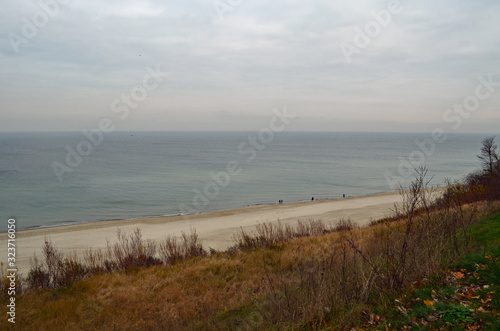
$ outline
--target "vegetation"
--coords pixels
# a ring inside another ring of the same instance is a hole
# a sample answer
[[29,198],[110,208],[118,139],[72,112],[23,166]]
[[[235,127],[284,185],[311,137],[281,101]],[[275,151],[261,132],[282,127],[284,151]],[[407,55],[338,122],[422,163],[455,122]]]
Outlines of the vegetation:
[[[194,231],[183,235],[181,241],[169,237],[159,244],[143,240],[139,230],[127,237],[119,232],[119,242],[103,251],[88,251],[83,260],[74,255],[62,256],[48,240],[44,248],[44,262],[35,261],[27,277],[24,294],[17,297],[17,329],[84,329],[221,330],[288,329],[292,330],[370,328],[431,329],[457,327],[494,327],[498,316],[498,266],[500,235],[499,215],[489,217],[500,210],[498,178],[500,174],[494,139],[484,141],[480,157],[491,157],[492,162],[483,162],[483,169],[468,176],[464,182],[450,183],[440,198],[439,192],[427,187],[426,169],[418,169],[412,185],[401,192],[403,203],[395,207],[393,217],[374,222],[369,227],[359,228],[348,220],[343,220],[335,228],[327,227],[320,221],[299,222],[296,228],[279,224],[260,224],[253,233],[240,232],[235,236],[236,245],[224,252],[211,251],[209,255],[201,246]],[[7,328],[7,319],[1,319],[0,327]]]
[[413,328],[418,330],[433,329],[480,330],[500,330],[500,213],[473,225],[472,232],[479,249],[476,253],[466,255],[449,267],[438,271],[429,277],[413,283],[405,289],[399,297],[395,299],[393,306],[385,310],[374,306],[370,314],[371,319],[360,326],[364,329],[408,329]]
[[31,269],[27,277],[26,283],[29,289],[46,288],[51,288],[55,289],[69,286],[79,280],[107,272],[108,273],[142,267],[148,267],[158,265],[170,265],[183,260],[207,255],[206,251],[202,248],[195,230],[191,230],[191,234],[182,233],[182,239],[179,243],[176,237],[169,236],[163,241],[159,243],[149,240],[143,241],[141,231],[137,229],[129,237],[118,231],[118,242],[113,245],[108,245],[106,250],[98,250],[88,249],[82,259],[75,254],[65,256],[56,249],[50,241],[46,240],[43,249],[44,263],[39,263],[37,257],[33,258]]
[[482,145],[481,152],[478,157],[482,164],[482,169],[473,173],[468,175],[464,185],[466,189],[467,193],[463,198],[473,200],[471,201],[480,200],[496,201],[500,199],[500,159],[496,151],[497,147],[494,137],[488,137],[483,140]]

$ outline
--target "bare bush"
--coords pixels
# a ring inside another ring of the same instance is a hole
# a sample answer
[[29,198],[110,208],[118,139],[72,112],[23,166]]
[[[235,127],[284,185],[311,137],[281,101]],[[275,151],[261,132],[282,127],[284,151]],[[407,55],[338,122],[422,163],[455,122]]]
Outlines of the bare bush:
[[31,261],[31,267],[26,280],[29,288],[33,289],[42,288],[49,288],[51,283],[49,273],[47,269],[43,265],[39,263],[36,254]]
[[144,241],[140,229],[136,229],[131,235],[127,236],[122,233],[119,229],[117,234],[118,238],[118,241],[112,248],[107,250],[112,252],[114,260],[117,262],[119,269],[124,270],[137,267],[146,267],[163,264],[156,256],[156,243],[150,240]]
[[341,219],[334,227],[334,231],[341,232],[346,231],[350,231],[355,229],[358,228],[358,225],[354,223],[349,219]]
[[149,240],[143,240],[140,229],[136,229],[133,233],[127,236],[118,229],[117,236],[118,241],[112,245],[108,242],[106,249],[87,249],[81,259],[74,253],[64,255],[56,249],[50,240],[46,238],[44,246],[42,250],[44,259],[41,264],[35,254],[31,262],[31,267],[26,281],[29,288],[53,288],[66,287],[81,279],[102,273],[141,267],[147,267],[164,264],[169,265],[194,257],[207,255],[200,242],[194,229],[189,233],[182,232],[181,240],[179,243],[176,238],[170,236],[160,243]]
[[172,236],[168,236],[164,241],[160,243],[159,248],[160,257],[165,264],[168,265],[174,264],[182,260],[184,256],[182,246],[177,243],[177,238]]
[[56,288],[68,286],[77,281],[86,277],[87,277],[89,268],[80,262],[75,252],[66,256],[65,256],[55,248],[51,241],[46,238],[43,249],[44,263],[39,263],[38,259],[35,255],[31,261],[31,267],[26,280],[29,288]]
[[188,234],[182,231],[181,239],[181,243],[178,242],[176,237],[168,236],[165,240],[160,243],[159,247],[159,251],[161,259],[165,265],[170,265],[186,259],[203,256],[207,256],[207,252],[203,248],[201,244],[198,239],[198,235],[194,229],[191,229],[191,232]]
[[288,224],[284,225],[279,221],[276,223],[266,222],[268,223],[261,223],[256,226],[256,230],[252,233],[247,233],[242,228],[232,237],[236,243],[235,247],[231,247],[227,250],[234,250],[235,248],[242,250],[265,247],[303,237],[326,234],[335,230],[331,228],[327,228],[321,220],[315,220],[311,219],[307,221],[298,220],[297,225],[295,228]]

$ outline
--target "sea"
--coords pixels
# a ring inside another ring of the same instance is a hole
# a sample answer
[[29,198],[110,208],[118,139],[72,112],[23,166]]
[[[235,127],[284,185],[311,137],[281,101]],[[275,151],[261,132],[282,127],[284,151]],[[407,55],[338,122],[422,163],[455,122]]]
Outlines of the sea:
[[0,222],[0,232],[6,232],[8,219],[15,218],[17,230],[111,220],[217,211],[262,204],[275,204],[279,201],[290,202],[358,196],[391,191],[408,184],[413,177],[415,167],[426,166],[431,186],[443,186],[446,179],[458,180],[481,166],[477,157],[484,134],[448,134],[444,136],[434,136],[430,133],[308,132],[115,132],[103,134],[95,133],[0,133],[0,216],[4,221]]

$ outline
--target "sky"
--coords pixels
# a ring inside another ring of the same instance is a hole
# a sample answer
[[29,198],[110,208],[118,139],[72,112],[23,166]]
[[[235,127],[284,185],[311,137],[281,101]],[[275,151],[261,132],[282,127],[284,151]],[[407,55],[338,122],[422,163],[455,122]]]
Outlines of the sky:
[[391,0],[324,1],[204,0],[179,1],[111,0],[0,1],[0,132],[29,131],[76,131],[97,129],[102,119],[109,119],[117,130],[256,130],[267,127],[274,114],[273,109],[296,115],[286,128],[293,131],[412,131],[425,132],[440,128],[449,132],[500,132],[500,2],[496,0],[472,1],[423,1]]

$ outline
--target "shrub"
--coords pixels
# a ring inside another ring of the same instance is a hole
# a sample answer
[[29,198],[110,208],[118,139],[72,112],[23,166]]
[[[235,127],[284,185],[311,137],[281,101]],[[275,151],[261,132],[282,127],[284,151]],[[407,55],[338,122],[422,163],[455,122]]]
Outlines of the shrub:
[[265,247],[303,237],[319,235],[329,233],[336,230],[333,228],[327,228],[322,220],[316,220],[310,219],[307,221],[298,220],[295,228],[288,224],[284,225],[279,221],[276,223],[266,222],[268,223],[260,223],[256,226],[256,230],[252,233],[247,233],[242,228],[232,237],[236,243],[234,247],[230,247],[227,251],[232,251],[236,249],[243,250]]
[[106,272],[110,273],[116,271],[142,267],[147,267],[159,265],[170,265],[191,258],[199,256],[206,256],[207,252],[203,248],[194,229],[189,233],[182,232],[180,243],[175,237],[169,236],[159,243],[149,240],[143,240],[140,229],[136,229],[133,233],[127,236],[118,229],[117,236],[118,241],[112,245],[108,243],[106,249],[102,250],[87,249],[81,260],[75,253],[64,255],[56,249],[50,240],[46,238],[43,250],[43,263],[39,262],[36,256],[31,260],[31,267],[26,281],[29,289],[44,288],[54,288],[67,287],[79,280]]
[[195,257],[207,256],[207,252],[203,248],[201,243],[199,242],[197,232],[193,228],[189,234],[182,232],[181,239],[181,243],[179,243],[176,237],[169,236],[163,241],[159,245],[159,250],[161,259],[165,265],[169,265],[174,264],[180,261]]

